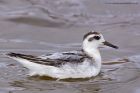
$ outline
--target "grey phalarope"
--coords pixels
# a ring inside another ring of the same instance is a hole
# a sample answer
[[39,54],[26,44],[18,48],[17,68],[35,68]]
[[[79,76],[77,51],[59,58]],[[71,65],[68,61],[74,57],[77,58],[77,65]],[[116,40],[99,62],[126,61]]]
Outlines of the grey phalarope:
[[99,47],[102,45],[106,45],[116,49],[118,49],[118,47],[106,41],[105,40],[102,34],[97,32],[92,31],[85,34],[83,39],[82,50],[80,51],[76,51],[64,52],[49,54],[40,56],[26,55],[27,54],[14,53],[12,52],[5,54],[9,57],[21,63],[24,67],[28,68],[30,72],[29,75],[31,76],[35,75],[44,76],[48,76],[54,78],[62,79],[71,78],[87,78],[92,77],[98,75],[101,69],[101,58],[99,50]]

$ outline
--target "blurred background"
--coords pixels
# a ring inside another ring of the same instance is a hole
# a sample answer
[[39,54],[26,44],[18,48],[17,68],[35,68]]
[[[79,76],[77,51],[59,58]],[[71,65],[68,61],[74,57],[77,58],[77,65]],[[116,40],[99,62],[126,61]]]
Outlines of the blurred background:
[[[102,33],[107,41],[108,41],[119,46],[119,50],[115,50],[110,48],[102,48],[101,50],[102,58],[104,62],[109,61],[113,61],[117,63],[113,64],[103,65],[101,75],[87,80],[62,81],[58,81],[39,78],[30,78],[27,74],[28,70],[18,63],[13,60],[0,55],[0,93],[64,93],[140,93],[140,30],[140,0],[0,0],[0,54],[8,52],[18,52],[22,53],[38,55],[53,52],[65,51],[76,50],[81,49],[81,47],[83,36],[86,33],[93,30]],[[118,61],[123,61],[122,63],[116,62]]]

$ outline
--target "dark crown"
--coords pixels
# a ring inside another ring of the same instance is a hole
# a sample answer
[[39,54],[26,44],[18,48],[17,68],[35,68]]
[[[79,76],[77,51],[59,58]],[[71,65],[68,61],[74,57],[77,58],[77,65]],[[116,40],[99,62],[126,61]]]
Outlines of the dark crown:
[[94,34],[99,35],[99,33],[97,32],[89,32],[85,34],[83,38],[83,40],[89,36],[90,35]]

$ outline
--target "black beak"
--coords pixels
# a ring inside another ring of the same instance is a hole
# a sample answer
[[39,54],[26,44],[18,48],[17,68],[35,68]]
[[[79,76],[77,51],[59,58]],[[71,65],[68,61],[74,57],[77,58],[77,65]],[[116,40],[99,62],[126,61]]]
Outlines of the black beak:
[[119,47],[112,44],[106,41],[102,43],[105,45],[116,49],[120,48]]

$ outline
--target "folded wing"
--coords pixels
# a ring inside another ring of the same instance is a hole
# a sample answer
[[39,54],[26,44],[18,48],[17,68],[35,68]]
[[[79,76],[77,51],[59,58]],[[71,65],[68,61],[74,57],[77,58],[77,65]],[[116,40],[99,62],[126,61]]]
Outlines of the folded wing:
[[58,53],[50,54],[39,56],[28,55],[24,54],[16,53],[11,52],[7,54],[9,57],[14,58],[18,58],[27,60],[31,62],[40,64],[45,65],[55,66],[59,66],[63,65],[67,63],[79,63],[83,62],[83,60],[86,56],[84,55],[82,51],[71,51],[69,52],[62,52]]

